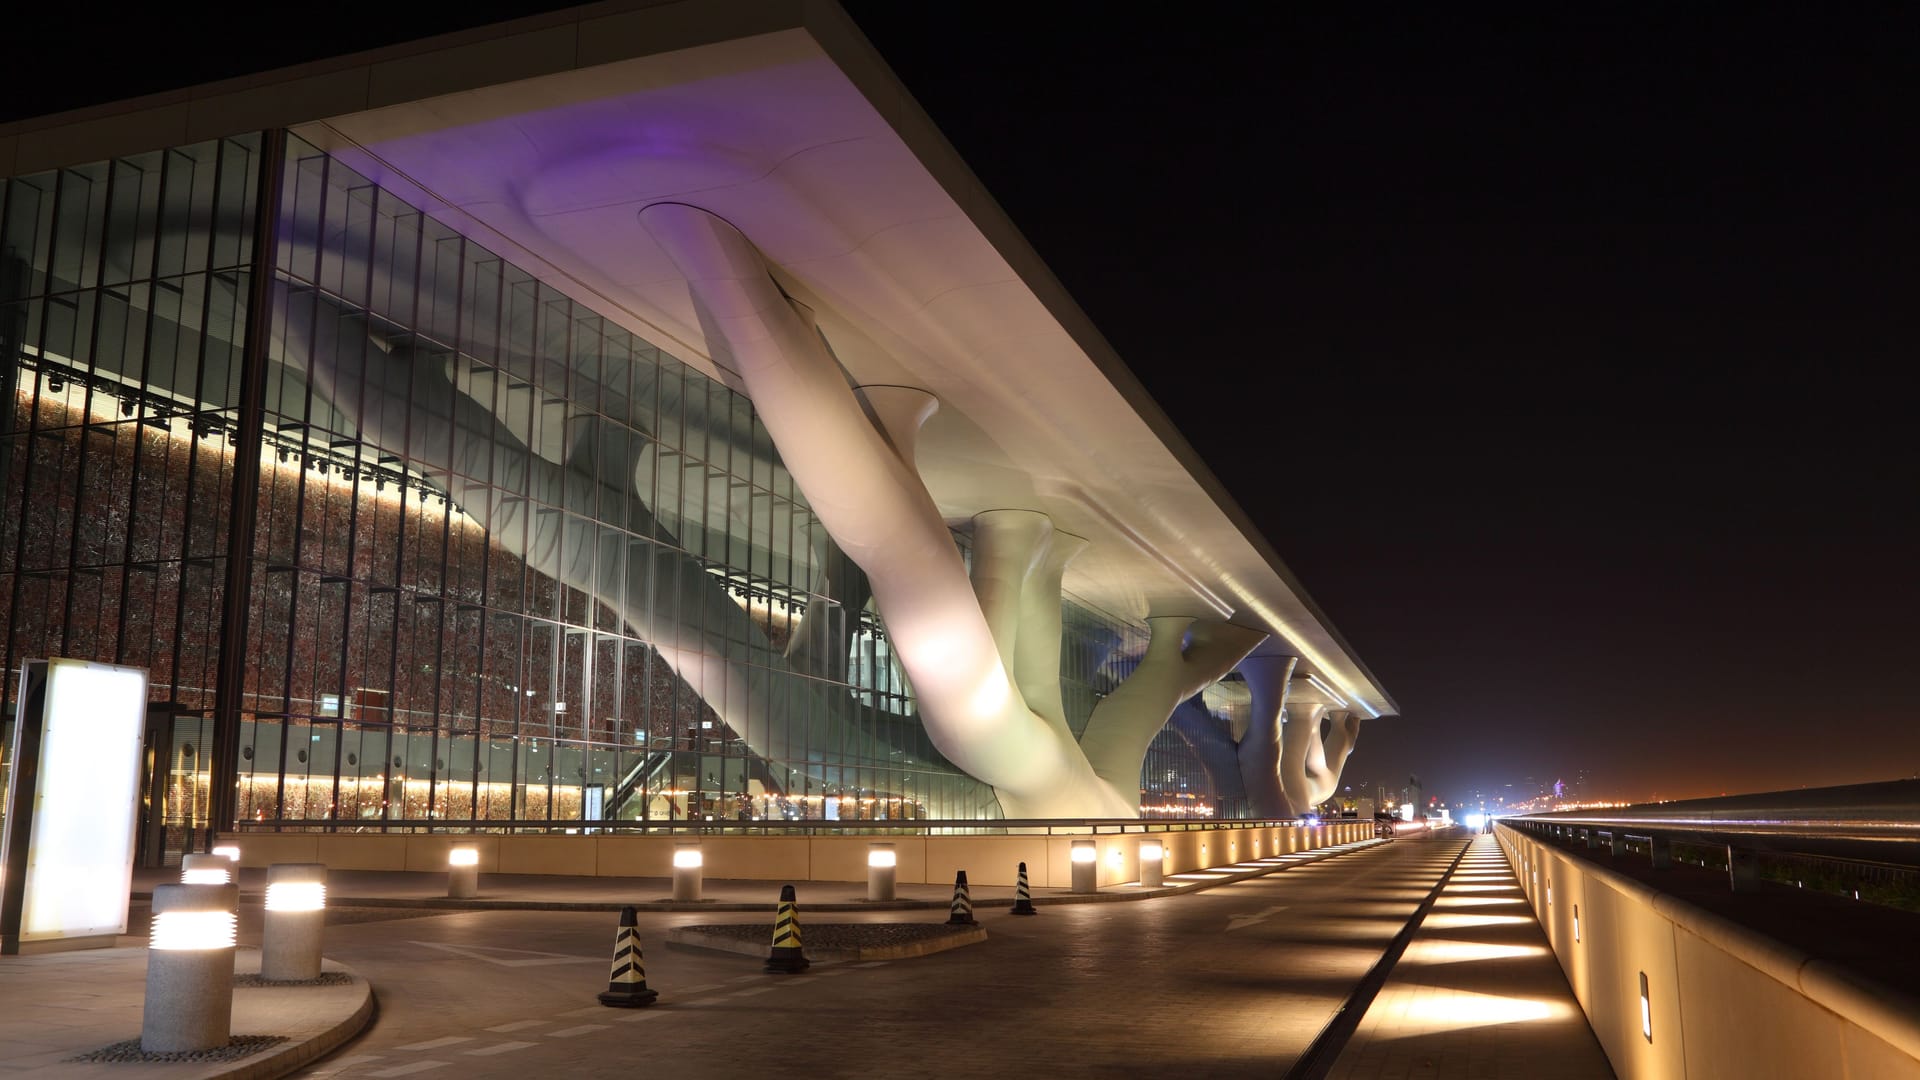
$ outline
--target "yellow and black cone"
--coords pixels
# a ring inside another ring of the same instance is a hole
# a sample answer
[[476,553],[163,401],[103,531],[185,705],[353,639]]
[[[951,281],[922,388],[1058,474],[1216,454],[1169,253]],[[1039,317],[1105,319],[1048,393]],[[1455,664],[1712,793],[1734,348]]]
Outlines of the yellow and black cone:
[[1019,862],[1015,901],[1010,914],[1016,915],[1037,915],[1037,910],[1032,901],[1026,863]]
[[603,1005],[613,1007],[643,1007],[655,1003],[659,993],[647,987],[641,943],[636,928],[636,908],[630,906],[623,908],[616,936],[608,989],[597,996]]
[[948,925],[976,925],[967,878],[966,871],[958,870],[956,875]]
[[770,972],[797,973],[809,967],[810,963],[804,956],[798,919],[795,889],[791,884],[783,886],[777,911],[770,954],[765,963],[765,969]]

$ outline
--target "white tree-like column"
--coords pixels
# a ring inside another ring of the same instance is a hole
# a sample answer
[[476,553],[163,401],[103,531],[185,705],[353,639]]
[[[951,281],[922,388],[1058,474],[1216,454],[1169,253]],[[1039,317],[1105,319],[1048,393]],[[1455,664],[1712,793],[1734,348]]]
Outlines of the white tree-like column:
[[911,440],[934,406],[930,396],[867,395],[877,424],[847,382],[809,314],[779,291],[758,251],[738,230],[708,212],[681,204],[657,204],[641,211],[641,220],[686,278],[711,351],[741,377],[790,474],[840,548],[865,571],[896,655],[914,688],[924,724],[935,746],[959,768],[992,786],[1010,817],[1137,816],[1139,767],[1147,744],[1179,702],[1232,668],[1265,634],[1228,624],[1156,619],[1149,651],[1132,677],[1102,703],[1079,742],[1073,738],[1059,700],[1059,575],[1085,541],[1057,533],[1043,514],[1020,510],[984,514],[976,522],[975,568],[970,576],[944,519],[914,468]]

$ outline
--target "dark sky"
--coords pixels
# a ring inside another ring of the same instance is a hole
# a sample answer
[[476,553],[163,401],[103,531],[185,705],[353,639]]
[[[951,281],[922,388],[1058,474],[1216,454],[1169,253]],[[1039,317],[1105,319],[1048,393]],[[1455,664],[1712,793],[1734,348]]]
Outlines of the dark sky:
[[[850,0],[849,7],[916,96],[1403,707],[1404,718],[1367,727],[1346,777],[1398,783],[1415,771],[1439,794],[1591,770],[1597,794],[1644,798],[1880,779],[1920,774],[1920,453],[1914,445],[1920,294],[1920,17],[1898,6],[1579,8],[1564,15],[1468,20],[1379,8],[1270,14],[1245,5],[1159,7],[1146,19],[1112,5],[943,5]],[[195,29],[156,11],[111,24],[84,71],[52,22],[13,27],[37,57],[12,70],[0,117],[10,118],[361,48],[515,13],[514,4],[461,4],[460,15],[350,3],[244,57],[191,48]]]

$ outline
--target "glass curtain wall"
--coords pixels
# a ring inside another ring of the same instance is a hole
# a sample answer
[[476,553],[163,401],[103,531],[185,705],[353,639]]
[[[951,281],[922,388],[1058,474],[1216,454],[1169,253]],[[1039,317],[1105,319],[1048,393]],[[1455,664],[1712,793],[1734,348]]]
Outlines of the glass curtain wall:
[[401,822],[974,817],[998,814],[991,791],[941,760],[926,738],[858,573],[817,526],[746,398],[600,316],[298,139],[290,139],[278,229],[275,334],[270,368],[241,757],[241,820],[344,827]]
[[177,717],[155,801],[174,826],[207,826],[209,742],[227,554],[227,511],[239,449],[234,444],[261,140],[257,135],[220,140],[0,181],[0,379],[10,400],[0,415],[0,621],[7,629],[4,719],[10,732],[19,667],[25,659],[64,656],[147,667],[155,710]]
[[[172,717],[156,745],[167,820],[180,827],[209,826],[213,710],[236,465],[252,454],[260,469],[255,546],[243,572],[248,604],[236,814],[254,826],[334,829],[656,820],[997,818],[992,790],[952,768],[930,745],[861,575],[812,517],[748,401],[294,137],[282,170],[262,444],[235,445],[263,137],[254,134],[0,181],[0,372],[13,402],[0,416],[0,607],[6,633],[5,720],[23,659],[62,655],[148,667],[156,711]],[[1075,733],[1145,650],[1146,630],[1069,599],[1064,612],[1063,688]],[[1143,773],[1145,791],[1204,784],[1202,771],[1162,752],[1162,736]]]

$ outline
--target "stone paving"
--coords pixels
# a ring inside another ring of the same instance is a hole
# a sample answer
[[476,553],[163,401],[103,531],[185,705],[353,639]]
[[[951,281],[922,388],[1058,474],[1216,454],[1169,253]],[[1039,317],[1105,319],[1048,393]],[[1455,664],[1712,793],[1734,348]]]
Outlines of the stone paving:
[[1501,1080],[1583,1080],[1615,1076],[1493,836],[1477,836],[1330,1072],[1329,1080],[1445,1080],[1450,1077]]
[[[144,946],[0,957],[0,1080],[24,1077],[109,1078],[139,1077],[143,1080],[174,1080],[218,1076],[231,1080],[283,1074],[328,1052],[359,1032],[372,1015],[372,998],[367,980],[330,961],[326,970],[350,977],[294,987],[252,987],[235,989],[232,1028],[235,1035],[283,1037],[248,1056],[221,1062],[73,1062],[74,1058],[140,1036],[147,957]],[[236,974],[258,973],[258,949],[241,948],[234,957]]]

